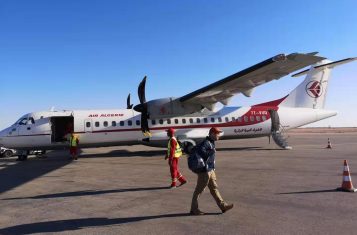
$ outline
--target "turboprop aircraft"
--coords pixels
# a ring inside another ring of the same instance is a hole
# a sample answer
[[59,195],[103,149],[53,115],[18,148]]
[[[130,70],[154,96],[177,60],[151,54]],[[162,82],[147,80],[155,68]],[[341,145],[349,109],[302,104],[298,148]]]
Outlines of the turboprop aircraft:
[[[167,146],[167,138],[165,130],[170,127],[175,128],[177,137],[187,151],[208,134],[208,129],[215,125],[224,131],[220,139],[235,139],[271,136],[277,145],[285,149],[291,149],[282,133],[286,130],[298,127],[336,115],[336,111],[324,109],[328,83],[332,69],[336,66],[356,60],[357,58],[349,58],[333,62],[314,53],[304,53],[280,54],[209,85],[178,98],[172,97],[146,101],[145,92],[146,76],[138,87],[138,92],[140,103],[134,107],[130,102],[130,94],[127,100],[127,109],[97,110],[79,110],[49,111],[28,113],[23,116],[11,126],[0,132],[0,146],[15,149],[22,152],[18,160],[27,160],[28,151],[35,150],[47,150],[65,148],[69,145],[66,140],[68,133],[74,133],[80,138],[80,147],[97,147],[141,144],[151,146]],[[282,98],[248,107],[231,107],[227,106],[231,97],[241,93],[249,98],[255,87],[271,81],[276,80],[307,66],[310,67],[291,76],[295,77],[305,75],[307,76],[292,92]],[[214,112],[214,106],[218,103],[225,105],[219,110]]]

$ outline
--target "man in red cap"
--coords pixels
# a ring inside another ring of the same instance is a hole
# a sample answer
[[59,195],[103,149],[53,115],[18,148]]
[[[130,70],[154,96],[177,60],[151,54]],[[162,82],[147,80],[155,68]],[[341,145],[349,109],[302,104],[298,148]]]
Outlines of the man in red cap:
[[187,182],[183,175],[179,172],[178,165],[179,159],[182,155],[182,150],[174,135],[176,129],[170,128],[167,130],[167,134],[169,138],[168,145],[167,156],[166,154],[165,161],[168,157],[168,163],[170,167],[171,178],[172,178],[171,188],[176,188],[177,186],[177,180],[180,181],[180,186],[186,183]]
[[198,199],[206,187],[208,186],[210,192],[214,199],[215,199],[216,203],[223,213],[233,208],[233,204],[227,204],[223,199],[218,190],[218,186],[216,181],[215,166],[215,155],[216,151],[215,147],[215,143],[219,138],[219,134],[223,132],[214,126],[209,130],[209,134],[204,141],[197,145],[197,150],[196,148],[197,153],[202,157],[206,164],[205,169],[201,172],[196,175],[198,175],[197,184],[193,195],[190,214],[193,215],[203,215],[205,212],[200,211],[198,205]]

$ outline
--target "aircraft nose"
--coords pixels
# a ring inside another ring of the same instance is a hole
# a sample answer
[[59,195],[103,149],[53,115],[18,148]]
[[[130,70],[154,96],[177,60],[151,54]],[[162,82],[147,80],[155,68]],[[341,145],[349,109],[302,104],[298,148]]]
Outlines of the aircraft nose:
[[5,131],[3,130],[4,131],[0,131],[0,146],[3,146],[4,144]]

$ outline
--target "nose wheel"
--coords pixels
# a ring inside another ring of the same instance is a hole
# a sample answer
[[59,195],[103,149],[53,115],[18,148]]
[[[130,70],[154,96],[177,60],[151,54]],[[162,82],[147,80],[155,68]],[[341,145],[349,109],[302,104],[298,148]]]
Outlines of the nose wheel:
[[28,157],[27,155],[19,155],[17,161],[26,161]]
[[17,161],[26,161],[28,157],[29,153],[29,151],[22,151],[20,152],[19,152]]

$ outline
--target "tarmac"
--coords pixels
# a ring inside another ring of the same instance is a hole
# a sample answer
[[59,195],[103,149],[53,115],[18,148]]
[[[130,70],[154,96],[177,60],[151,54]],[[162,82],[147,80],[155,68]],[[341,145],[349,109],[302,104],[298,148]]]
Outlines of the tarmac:
[[[225,200],[234,204],[234,209],[222,214],[207,189],[199,200],[200,209],[207,213],[202,216],[189,216],[191,200],[197,177],[187,167],[186,156],[182,157],[180,161],[181,171],[189,181],[184,186],[174,189],[169,189],[170,181],[169,167],[164,159],[165,150],[143,146],[130,146],[90,149],[84,149],[78,161],[69,161],[67,152],[59,151],[48,153],[48,158],[38,158],[32,155],[27,162],[17,162],[16,158],[0,159],[0,234],[193,234],[356,234],[357,208],[357,193],[338,192],[334,190],[342,184],[343,160],[347,159],[350,167],[352,179],[357,184],[357,131],[340,131],[332,130],[312,132],[305,130],[287,133],[292,150],[281,150],[273,142],[269,144],[267,138],[236,140],[217,141],[216,173],[220,192]],[[328,137],[331,141],[333,149],[326,149]]]

